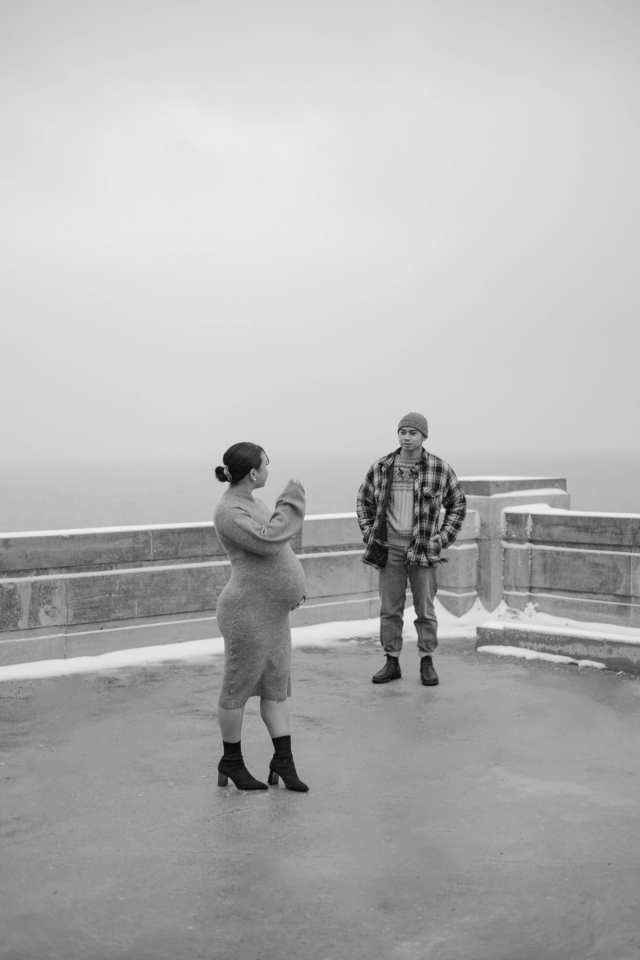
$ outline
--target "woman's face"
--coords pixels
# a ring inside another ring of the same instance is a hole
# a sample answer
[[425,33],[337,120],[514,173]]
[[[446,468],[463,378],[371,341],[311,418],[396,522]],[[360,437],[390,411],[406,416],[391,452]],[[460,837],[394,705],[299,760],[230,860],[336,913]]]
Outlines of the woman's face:
[[269,461],[268,458],[264,452],[262,452],[261,463],[260,468],[256,470],[254,469],[250,471],[250,477],[255,477],[255,481],[253,484],[254,489],[264,487],[267,481],[269,473],[268,466]]

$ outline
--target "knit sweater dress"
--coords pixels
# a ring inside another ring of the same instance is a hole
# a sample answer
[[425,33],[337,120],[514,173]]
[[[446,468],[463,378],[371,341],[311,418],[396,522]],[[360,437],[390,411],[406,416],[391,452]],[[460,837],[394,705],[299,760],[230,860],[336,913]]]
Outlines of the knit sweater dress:
[[213,520],[216,533],[230,560],[232,575],[218,598],[217,619],[224,641],[225,653],[224,673],[219,705],[229,709],[242,707],[249,697],[257,696],[276,701],[285,701],[290,694],[291,638],[288,613],[301,601],[306,589],[306,579],[301,565],[289,544],[290,539],[300,530],[304,519],[305,499],[302,486],[291,480],[278,499],[273,514],[261,501],[226,491],[216,509]]

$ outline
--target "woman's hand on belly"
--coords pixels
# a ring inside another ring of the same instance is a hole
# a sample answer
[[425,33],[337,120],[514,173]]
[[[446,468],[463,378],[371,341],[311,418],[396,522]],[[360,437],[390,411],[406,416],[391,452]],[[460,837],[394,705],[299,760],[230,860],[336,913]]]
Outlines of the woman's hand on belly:
[[305,592],[302,597],[299,601],[292,609],[292,611],[297,609],[303,604],[304,604],[307,598],[307,593]]

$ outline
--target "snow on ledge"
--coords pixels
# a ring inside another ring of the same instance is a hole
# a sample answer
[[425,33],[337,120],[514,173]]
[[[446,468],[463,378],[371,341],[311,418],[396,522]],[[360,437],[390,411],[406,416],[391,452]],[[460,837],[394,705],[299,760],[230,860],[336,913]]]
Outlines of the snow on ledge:
[[23,532],[17,531],[0,533],[0,539],[32,538],[41,537],[65,537],[82,535],[111,534],[143,531],[155,531],[181,529],[192,529],[204,527],[213,527],[213,521],[204,521],[200,522],[165,523],[145,525],[79,528],[47,530],[27,531]]
[[[536,496],[552,496],[567,495],[567,491],[562,488],[554,487],[549,488],[541,488],[518,490],[493,494],[487,499],[499,500],[499,499],[530,498]],[[563,512],[569,512],[561,508],[554,508],[549,505],[549,510],[563,510]],[[530,506],[536,506],[547,507],[547,504],[533,504]],[[512,509],[522,510],[526,508],[520,507],[515,507]]]
[[345,513],[334,513],[330,514],[308,515],[305,516],[305,521],[317,521],[343,519],[357,519],[357,512],[347,512]]
[[526,631],[571,634],[584,638],[591,634],[610,641],[623,641],[633,643],[640,643],[640,629],[616,624],[577,620],[539,612],[535,603],[528,602],[524,610],[510,608],[503,600],[493,613],[487,616],[482,625],[495,629],[508,629],[510,625]]
[[596,517],[623,518],[640,520],[640,514],[636,513],[627,513],[596,511],[580,511],[555,507],[545,504],[532,504],[520,506],[506,507],[503,512],[533,514],[544,513],[549,513],[574,517]]
[[[64,537],[103,534],[110,534],[204,528],[213,527],[213,520],[172,523],[163,523],[140,525],[129,525],[46,530],[0,532],[0,539],[32,538],[43,537]],[[304,519],[314,521],[357,518],[356,511],[347,513],[308,515]]]
[[557,622],[549,625],[540,623],[535,618],[529,623],[524,623],[519,620],[489,620],[482,624],[485,628],[502,631],[512,629],[519,631],[517,632],[554,636],[561,635],[565,637],[583,640],[593,639],[610,642],[624,642],[632,644],[640,644],[640,633],[637,629],[622,627],[611,629],[611,625],[604,625],[596,623],[585,623],[580,626],[578,621],[571,621],[571,626],[560,618],[554,618]]
[[564,508],[554,507],[550,505],[542,503],[536,503],[532,504],[519,506],[512,506],[504,508],[504,513],[512,513],[529,514],[533,513],[574,514],[574,511]]
[[522,475],[512,476],[488,475],[466,475],[458,477],[460,481],[517,481],[546,480],[550,479],[550,475],[542,476],[526,476]]
[[541,660],[553,663],[564,664],[573,664],[577,665],[579,669],[587,667],[598,669],[606,669],[606,664],[596,661],[586,659],[580,660],[566,656],[546,653],[519,647],[496,645],[486,645],[477,648],[477,652],[503,656],[515,657],[530,660]]

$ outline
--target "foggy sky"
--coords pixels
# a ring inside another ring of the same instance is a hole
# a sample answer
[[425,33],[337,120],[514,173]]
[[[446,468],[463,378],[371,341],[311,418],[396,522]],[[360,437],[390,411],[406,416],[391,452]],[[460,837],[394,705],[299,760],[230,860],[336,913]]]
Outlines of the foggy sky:
[[0,9],[0,130],[3,413],[0,430],[2,457],[209,456],[216,462],[228,444],[249,438],[271,450],[385,452],[392,447],[397,420],[410,409],[424,412],[431,424],[430,448],[446,457],[461,451],[639,451],[640,7],[635,1],[469,0],[362,2],[119,0],[4,0]]

